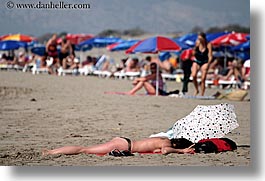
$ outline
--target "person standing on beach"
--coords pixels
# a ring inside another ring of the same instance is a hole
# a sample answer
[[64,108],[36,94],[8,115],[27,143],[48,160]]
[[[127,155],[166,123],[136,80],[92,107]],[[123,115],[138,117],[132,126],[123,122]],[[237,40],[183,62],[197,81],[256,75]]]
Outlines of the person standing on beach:
[[63,64],[64,59],[68,57],[69,55],[73,55],[74,56],[71,42],[65,38],[63,38],[61,44],[61,48],[59,54],[59,62],[61,67]]
[[56,69],[59,68],[59,63],[57,47],[57,36],[58,35],[54,34],[53,35],[48,41],[46,45],[46,53],[45,53],[49,59],[50,61],[51,59],[51,63],[48,67],[50,75],[51,74],[55,74]]
[[198,34],[198,38],[197,38],[195,47],[194,48],[193,53],[195,57],[195,59],[192,66],[192,74],[193,82],[195,87],[195,91],[194,95],[195,95],[199,94],[199,90],[198,86],[197,77],[198,72],[201,71],[201,95],[203,96],[205,92],[205,82],[207,73],[209,66],[211,63],[213,58],[212,53],[212,47],[211,43],[208,42],[206,38],[206,34],[202,32]]
[[192,54],[192,48],[190,52],[188,49],[185,53],[184,51],[180,58],[181,60],[181,67],[183,71],[184,75],[182,82],[182,92],[184,96],[188,91],[188,84],[190,80],[191,71],[192,63],[193,65]]

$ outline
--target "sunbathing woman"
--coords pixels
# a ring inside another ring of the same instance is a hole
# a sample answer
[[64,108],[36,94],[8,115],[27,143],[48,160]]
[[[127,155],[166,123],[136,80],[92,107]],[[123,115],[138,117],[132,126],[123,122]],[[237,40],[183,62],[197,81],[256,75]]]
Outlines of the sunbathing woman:
[[[155,95],[156,91],[156,76],[157,64],[155,63],[151,63],[150,66],[151,74],[144,77],[136,78],[133,82],[134,88],[128,92],[128,94],[133,95],[139,90],[144,87],[147,93],[147,94],[151,95]],[[160,72],[159,71],[158,85],[160,90],[163,90],[164,83],[163,82],[162,77]]]
[[175,153],[194,153],[194,149],[192,149],[193,143],[185,139],[171,139],[158,137],[154,138],[147,138],[142,140],[136,141],[131,141],[130,139],[123,137],[116,137],[110,141],[105,143],[88,147],[78,146],[67,146],[51,150],[45,150],[43,151],[43,155],[63,154],[67,154],[67,155],[84,153],[87,154],[98,154],[103,155],[108,153],[115,149],[122,150],[126,150],[132,153],[138,152],[139,153],[160,153],[164,154]]

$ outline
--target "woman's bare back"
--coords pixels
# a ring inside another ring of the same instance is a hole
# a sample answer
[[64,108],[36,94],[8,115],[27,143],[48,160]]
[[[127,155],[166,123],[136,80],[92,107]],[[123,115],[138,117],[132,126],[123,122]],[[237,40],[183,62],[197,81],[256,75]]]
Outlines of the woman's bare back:
[[132,141],[132,152],[146,153],[151,152],[159,152],[164,147],[171,147],[171,143],[169,139],[168,138],[164,138],[159,137],[155,138],[149,138],[137,141]]

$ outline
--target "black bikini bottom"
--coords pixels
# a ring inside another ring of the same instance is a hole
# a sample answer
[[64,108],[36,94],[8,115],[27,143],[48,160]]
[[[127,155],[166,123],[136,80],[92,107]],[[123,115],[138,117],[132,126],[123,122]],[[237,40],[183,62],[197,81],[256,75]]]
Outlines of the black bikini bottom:
[[123,137],[119,137],[125,139],[128,143],[128,151],[132,152],[131,151],[131,140],[129,138]]

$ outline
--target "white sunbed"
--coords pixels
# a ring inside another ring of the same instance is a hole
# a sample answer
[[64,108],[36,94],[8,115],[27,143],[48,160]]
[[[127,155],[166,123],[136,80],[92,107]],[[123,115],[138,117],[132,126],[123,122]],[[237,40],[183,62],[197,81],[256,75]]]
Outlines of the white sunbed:
[[94,72],[93,70],[93,75],[95,75],[101,78],[108,78],[113,74],[111,72],[107,71],[95,70]]
[[57,68],[58,74],[58,76],[72,75],[76,75],[80,73],[78,69],[63,69],[61,66],[58,70]]
[[34,64],[31,70],[33,75],[34,75],[38,74],[43,73],[47,74],[48,72],[48,68],[38,68],[36,64]]
[[23,70],[24,68],[24,67],[17,65],[12,65],[4,64],[0,64],[0,69],[3,70],[14,70],[18,71],[19,70]]
[[116,72],[115,71],[114,76],[117,80],[117,78],[120,79],[127,79],[132,80],[138,77],[140,77],[141,73],[142,72],[129,72],[119,71],[121,72]]

